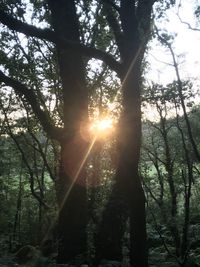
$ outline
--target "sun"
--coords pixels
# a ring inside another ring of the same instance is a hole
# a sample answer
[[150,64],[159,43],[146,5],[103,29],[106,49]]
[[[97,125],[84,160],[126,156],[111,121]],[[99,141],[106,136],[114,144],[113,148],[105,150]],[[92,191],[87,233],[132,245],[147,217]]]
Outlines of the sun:
[[113,120],[110,118],[102,118],[104,119],[99,119],[94,121],[94,122],[91,123],[90,127],[90,131],[94,134],[100,136],[106,136],[110,134],[113,129],[114,125],[113,127]]
[[100,131],[104,131],[112,128],[113,127],[113,123],[112,119],[104,119],[97,122],[97,129]]

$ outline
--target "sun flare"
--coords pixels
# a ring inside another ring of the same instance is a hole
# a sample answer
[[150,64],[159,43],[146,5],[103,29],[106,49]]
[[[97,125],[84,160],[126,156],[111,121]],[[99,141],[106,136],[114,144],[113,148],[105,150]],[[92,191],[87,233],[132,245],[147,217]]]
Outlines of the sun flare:
[[111,119],[105,119],[98,121],[97,125],[97,129],[101,131],[107,130],[112,128],[113,127],[113,123]]
[[105,119],[96,120],[92,123],[90,127],[90,131],[92,131],[94,133],[100,135],[98,134],[104,135],[110,133],[113,128],[113,120],[110,118],[103,118]]

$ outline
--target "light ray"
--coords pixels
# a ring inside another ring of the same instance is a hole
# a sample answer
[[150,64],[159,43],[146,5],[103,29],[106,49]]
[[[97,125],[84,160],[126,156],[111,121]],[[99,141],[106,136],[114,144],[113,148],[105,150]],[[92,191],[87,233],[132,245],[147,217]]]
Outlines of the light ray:
[[[123,89],[127,79],[128,79],[128,77],[130,74],[141,52],[142,52],[143,46],[144,45],[147,38],[148,37],[144,38],[142,42],[137,51],[137,52],[133,58],[129,67],[126,73],[126,74],[123,79],[121,83],[121,85],[119,89],[117,91],[113,100],[113,102],[114,104],[117,100],[117,98],[120,93],[120,88],[122,92],[123,90]],[[112,112],[112,107],[111,110]]]
[[59,213],[60,213],[64,206],[68,198],[73,187],[76,182],[83,167],[86,162],[87,159],[96,141],[97,137],[97,135],[95,135],[90,143],[85,155],[82,160],[79,167],[74,176],[68,189],[60,206],[58,210],[58,214],[51,224],[46,233],[46,234],[40,244],[40,245],[44,244],[45,240],[47,239],[51,231],[55,225],[57,221]]
[[97,135],[95,135],[92,140],[84,157],[80,164],[80,165],[72,180],[72,182],[70,186],[67,191],[62,203],[61,204],[59,211],[59,213],[62,209],[73,187],[76,182],[83,167],[93,147],[97,138]]
[[114,126],[113,127],[113,122],[112,118],[108,117],[106,117],[102,119],[98,119],[93,122],[92,123],[90,127],[90,131],[91,131],[93,135],[95,135],[100,138],[104,136],[104,137],[109,135],[112,131]]
[[[68,198],[69,195],[74,185],[77,180],[80,173],[93,147],[98,136],[98,133],[96,133],[93,138],[83,159],[74,177],[68,190],[67,191],[62,203],[61,204],[59,209],[58,210],[58,214],[59,214]],[[127,72],[122,82],[121,89],[122,91],[124,86],[124,85],[139,55],[142,50],[144,39],[143,42],[140,46],[135,56],[132,60]],[[53,228],[56,223],[58,217],[57,215],[54,221],[53,221],[48,230],[45,236],[41,242],[41,246],[43,243],[49,235],[50,232]],[[117,91],[113,102],[116,100],[119,93],[119,91]]]

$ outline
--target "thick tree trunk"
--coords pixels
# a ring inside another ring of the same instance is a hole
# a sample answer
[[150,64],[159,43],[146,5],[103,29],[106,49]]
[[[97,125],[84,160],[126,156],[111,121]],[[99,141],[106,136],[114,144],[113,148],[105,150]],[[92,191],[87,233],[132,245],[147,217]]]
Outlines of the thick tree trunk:
[[[57,52],[62,84],[63,102],[64,106],[63,111],[63,120],[65,132],[72,137],[67,139],[63,136],[61,143],[61,154],[60,171],[59,176],[56,182],[57,186],[57,192],[59,208],[58,231],[59,240],[58,255],[58,263],[65,263],[73,259],[77,256],[86,252],[86,227],[87,223],[86,186],[86,175],[84,170],[84,166],[81,167],[86,151],[87,145],[83,131],[84,126],[87,122],[88,110],[88,94],[86,89],[84,67],[82,56],[77,52],[64,50],[57,45]],[[74,0],[48,0],[49,6],[51,11],[53,27],[57,35],[72,41],[79,43],[79,28]]]
[[58,232],[59,247],[58,248],[58,263],[65,263],[76,259],[76,257],[81,255],[85,257],[86,249],[86,236],[87,214],[86,198],[85,177],[85,173],[83,169],[79,175],[69,176],[66,171],[66,153],[65,148],[61,147],[62,152],[59,177],[57,184],[57,196],[59,204]]
[[[113,191],[103,214],[102,220],[96,240],[96,248],[97,262],[104,258],[114,260],[112,259],[122,260],[122,239],[127,218],[130,217],[130,261],[132,266],[137,267],[148,267],[148,261],[146,227],[145,199],[140,177],[138,173],[138,167],[140,154],[141,138],[141,113],[140,90],[140,83],[141,71],[140,73],[141,61],[139,57],[137,57],[131,69],[125,68],[129,74],[125,76],[125,80],[123,82],[123,109],[119,125],[118,141],[119,151],[119,158],[118,167],[116,175],[116,182]],[[130,66],[130,62],[126,65]],[[134,53],[135,58],[137,53]]]
[[116,32],[116,21],[113,22],[112,13],[108,13],[108,18],[116,38],[122,62],[123,74],[121,78],[122,84],[122,106],[123,110],[120,118],[118,138],[119,156],[118,168],[116,174],[116,183],[108,203],[102,217],[102,222],[99,228],[96,240],[96,247],[97,263],[101,258],[116,259],[122,259],[122,239],[127,217],[130,217],[130,261],[132,266],[137,267],[148,267],[148,261],[146,227],[145,199],[141,181],[138,172],[138,167],[140,154],[141,140],[141,69],[145,46],[148,40],[149,34],[153,1],[143,0],[145,1],[126,1],[120,1],[120,18],[123,35],[118,28]]
[[[132,266],[137,267],[144,267],[148,266],[147,247],[146,224],[145,203],[145,199],[141,181],[138,171],[139,160],[140,158],[141,136],[142,136],[141,129],[141,101],[140,97],[141,89],[141,56],[142,52],[137,56],[137,52],[140,49],[138,45],[138,49],[135,49],[134,58],[133,56],[135,62],[131,69],[126,68],[129,73],[126,77],[123,84],[123,104],[124,110],[121,119],[119,137],[119,149],[120,155],[118,171],[122,186],[124,189],[124,193],[126,197],[127,205],[129,210],[130,222],[130,261]],[[131,66],[130,62],[127,66]]]
[[95,236],[95,246],[96,252],[95,263],[97,267],[101,260],[105,259],[110,260],[115,260],[122,261],[122,240],[125,228],[127,216],[127,209],[125,201],[124,196],[122,196],[122,188],[120,188],[119,183],[116,182],[112,191],[111,195],[105,208],[103,212],[102,217],[100,224],[97,229],[97,232]]

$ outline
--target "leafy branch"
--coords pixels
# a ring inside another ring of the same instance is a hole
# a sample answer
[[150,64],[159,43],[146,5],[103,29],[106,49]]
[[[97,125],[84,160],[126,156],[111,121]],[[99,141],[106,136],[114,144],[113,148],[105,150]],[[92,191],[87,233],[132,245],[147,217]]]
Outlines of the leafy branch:
[[121,77],[122,73],[122,68],[120,63],[113,58],[113,56],[101,50],[91,47],[86,46],[86,45],[71,41],[67,40],[61,36],[57,36],[55,32],[52,30],[48,29],[44,29],[38,28],[32,25],[30,25],[12,17],[2,10],[0,10],[0,22],[8,27],[9,29],[17,31],[22,33],[28,36],[39,38],[53,43],[63,48],[63,49],[74,50],[78,51],[84,55],[85,56],[91,58],[95,58],[103,61],[113,70]]
[[22,100],[24,96],[26,100],[29,104],[30,104],[35,115],[36,115],[40,122],[42,126],[49,136],[54,139],[59,141],[63,138],[64,130],[61,128],[55,127],[47,111],[42,110],[39,103],[37,98],[33,90],[34,89],[28,89],[25,85],[18,81],[6,75],[1,71],[0,72],[0,83],[4,83],[4,84],[13,88],[16,94],[20,96]]

